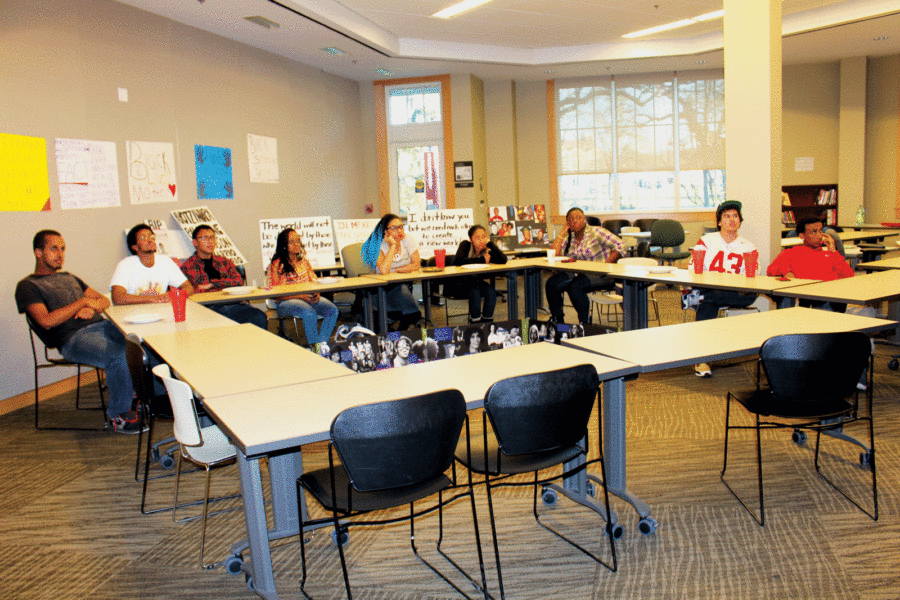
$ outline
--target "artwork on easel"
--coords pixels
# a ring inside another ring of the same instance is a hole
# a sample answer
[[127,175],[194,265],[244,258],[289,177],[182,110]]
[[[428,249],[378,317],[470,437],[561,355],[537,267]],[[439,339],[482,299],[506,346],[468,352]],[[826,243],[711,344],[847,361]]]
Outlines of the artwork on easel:
[[554,236],[554,232],[548,224],[544,205],[525,205],[521,206],[488,207],[488,217],[491,239],[501,250],[508,251],[533,248],[547,249],[551,246]]

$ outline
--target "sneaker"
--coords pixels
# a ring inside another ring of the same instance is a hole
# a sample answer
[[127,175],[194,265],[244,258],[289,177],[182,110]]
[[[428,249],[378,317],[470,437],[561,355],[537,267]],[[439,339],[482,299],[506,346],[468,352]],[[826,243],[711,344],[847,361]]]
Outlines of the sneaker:
[[130,434],[136,434],[142,431],[147,431],[148,427],[142,425],[136,412],[132,410],[130,410],[109,419],[110,426],[115,433]]
[[695,375],[699,377],[711,377],[712,374],[711,369],[709,364],[705,363],[701,363],[694,366]]

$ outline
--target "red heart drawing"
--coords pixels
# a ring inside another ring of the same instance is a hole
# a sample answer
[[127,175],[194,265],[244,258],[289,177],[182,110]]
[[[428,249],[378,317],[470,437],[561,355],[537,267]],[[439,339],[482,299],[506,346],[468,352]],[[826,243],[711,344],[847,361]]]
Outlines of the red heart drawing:
[[168,186],[173,196],[175,195],[176,191],[176,185],[172,184],[171,184]]

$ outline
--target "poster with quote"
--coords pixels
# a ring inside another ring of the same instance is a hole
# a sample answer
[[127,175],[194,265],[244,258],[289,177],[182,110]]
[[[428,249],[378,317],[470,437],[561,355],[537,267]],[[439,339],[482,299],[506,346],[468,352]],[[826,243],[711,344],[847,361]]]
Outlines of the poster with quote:
[[229,259],[236,265],[243,265],[248,263],[221,226],[206,206],[186,209],[171,211],[172,215],[190,239],[192,237],[193,229],[202,224],[209,225],[216,233],[217,240],[215,254],[223,256]]
[[407,214],[406,232],[418,241],[420,258],[427,259],[433,257],[435,249],[442,248],[446,250],[448,254],[454,254],[461,241],[468,240],[467,231],[474,223],[472,209],[446,209],[444,210],[431,210]]
[[232,164],[232,154],[231,149],[199,145],[195,145],[195,165],[198,199],[234,199]]
[[0,211],[47,211],[51,210],[46,149],[46,140],[42,138],[0,133]]
[[524,250],[531,248],[545,249],[551,247],[555,234],[554,230],[548,223],[544,204],[515,206],[489,207],[487,211],[491,241],[503,251]]
[[351,244],[364,242],[372,232],[380,219],[368,218],[361,219],[338,219],[334,220],[334,227],[338,253],[342,251],[344,247]]
[[159,253],[182,260],[189,258],[195,251],[192,241],[192,237],[188,235],[181,229],[168,229],[167,225],[164,220],[156,219],[145,219],[144,223],[151,227],[155,236]]
[[174,147],[172,143],[160,142],[126,141],[126,150],[127,169],[130,200],[132,204],[141,204],[177,201],[177,191],[175,171]]
[[248,133],[248,160],[250,181],[256,183],[279,183],[279,176],[277,145],[277,139]]
[[60,203],[62,209],[72,209],[121,206],[115,142],[108,141],[97,141],[56,138],[55,143],[55,150]]
[[332,221],[330,215],[320,217],[308,217],[265,219],[260,219],[260,231],[263,268],[267,268],[275,252],[277,237],[282,230],[289,227],[294,229],[300,236],[306,251],[306,257],[314,268],[319,268],[335,265],[335,245],[332,230]]

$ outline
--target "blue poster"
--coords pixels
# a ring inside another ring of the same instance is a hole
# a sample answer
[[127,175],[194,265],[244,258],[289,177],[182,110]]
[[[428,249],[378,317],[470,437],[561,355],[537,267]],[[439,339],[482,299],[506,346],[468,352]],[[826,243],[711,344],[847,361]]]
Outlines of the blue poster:
[[234,198],[232,167],[232,151],[228,149],[209,146],[195,145],[195,155],[197,186],[197,199],[218,199],[225,198],[230,199]]

